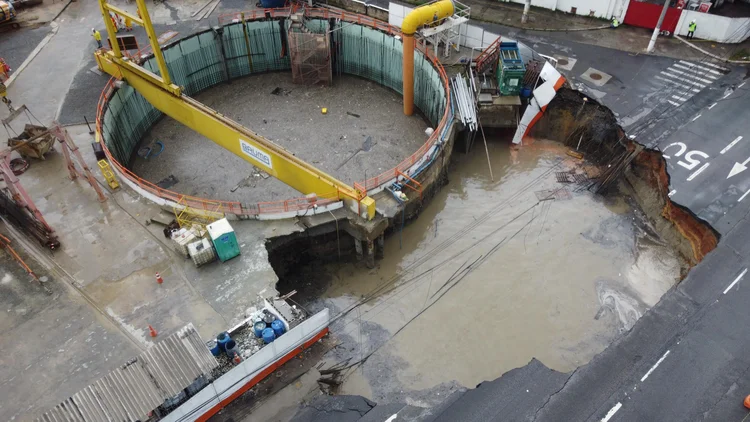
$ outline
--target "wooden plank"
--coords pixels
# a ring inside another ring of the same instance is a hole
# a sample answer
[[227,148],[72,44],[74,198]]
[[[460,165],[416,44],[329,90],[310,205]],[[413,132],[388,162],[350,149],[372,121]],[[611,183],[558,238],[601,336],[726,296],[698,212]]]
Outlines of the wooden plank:
[[204,18],[206,18],[211,15],[218,5],[220,1],[221,0],[216,0],[216,2],[214,4],[207,12],[203,17]]
[[203,4],[200,8],[191,14],[191,17],[195,17],[195,15],[196,15],[208,6],[213,0],[208,0],[207,2]]

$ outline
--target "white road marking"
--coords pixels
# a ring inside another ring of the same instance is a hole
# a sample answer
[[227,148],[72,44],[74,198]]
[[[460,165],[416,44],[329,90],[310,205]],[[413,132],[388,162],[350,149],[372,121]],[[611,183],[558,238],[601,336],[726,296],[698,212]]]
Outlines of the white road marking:
[[678,64],[674,64],[673,67],[675,67],[686,70],[689,72],[694,72],[693,74],[698,73],[700,74],[700,76],[709,78],[713,79],[717,79],[718,77],[711,74],[705,71],[705,69],[703,73],[696,72],[695,73],[694,68],[689,67]]
[[691,121],[693,122],[695,121],[702,116],[702,114],[698,114],[698,115],[694,117]]
[[673,75],[664,71],[660,72],[660,73],[664,75],[685,83],[703,88],[707,87],[706,86],[697,82],[690,81],[680,77],[681,76]]
[[724,99],[725,99],[731,95],[734,91],[730,92],[726,94],[721,98]]
[[395,420],[396,420],[397,416],[397,414],[394,414],[392,415],[387,419],[383,422],[391,422]]
[[675,106],[678,106],[681,105],[673,101],[669,100],[667,100],[669,103]]
[[747,272],[748,271],[746,267],[739,276],[724,290],[723,294],[727,294],[740,280]]
[[622,407],[622,403],[618,402],[614,407],[610,409],[608,413],[602,418],[600,422],[608,422],[617,412]]
[[674,95],[672,95],[672,98],[683,102],[687,101],[690,98],[688,97],[681,97]]
[[692,88],[674,81],[675,80],[673,80],[656,75],[655,74],[655,78],[680,87],[686,89],[684,90],[689,90],[696,93],[700,92],[700,90],[696,88]]
[[641,379],[641,382],[644,382],[649,376],[664,360],[668,355],[670,352],[668,349],[663,356],[653,365]]
[[676,192],[676,190],[673,190],[669,192],[668,195],[670,197],[672,197]]
[[706,163],[702,166],[687,178],[687,181],[691,181],[696,177],[708,167],[710,163]]
[[743,87],[746,83],[747,82],[745,82],[741,83],[738,87],[739,88]]
[[724,154],[741,140],[744,138],[741,136],[739,136],[729,144],[723,149],[720,152],[720,154]]
[[[712,70],[696,64],[694,63],[689,62],[681,60],[680,59],[680,63],[687,64],[688,66],[695,67],[705,70],[706,70],[712,73],[721,75],[721,73],[715,70]],[[715,69],[724,70],[724,68],[708,63],[702,63],[705,65],[715,68]]]
[[738,200],[737,202],[741,202],[749,193],[750,195],[750,190],[749,190],[743,194]]
[[750,163],[750,158],[749,158],[742,162],[743,163],[736,162],[733,166],[727,178],[728,179],[746,170],[747,168],[748,163]]
[[716,102],[714,103],[710,106],[707,108],[710,110],[715,107],[718,103]]
[[684,77],[691,78],[706,84],[710,84],[715,81],[713,81],[713,80],[701,78],[692,74],[688,72],[681,71],[676,69],[670,68],[668,71],[681,75]]

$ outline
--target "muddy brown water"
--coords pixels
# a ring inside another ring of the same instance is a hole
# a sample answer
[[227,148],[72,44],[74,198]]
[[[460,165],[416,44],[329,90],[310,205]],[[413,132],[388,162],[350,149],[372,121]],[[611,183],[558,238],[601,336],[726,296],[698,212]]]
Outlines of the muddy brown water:
[[[471,387],[528,363],[534,356],[552,369],[568,372],[584,364],[626,330],[678,280],[682,263],[672,250],[655,237],[623,196],[597,197],[573,184],[558,184],[554,172],[581,170],[557,142],[541,142],[512,151],[506,140],[497,139],[490,143],[490,155],[495,181],[491,181],[483,149],[478,148],[468,155],[456,154],[448,185],[428,204],[417,219],[386,239],[386,256],[373,271],[356,264],[332,264],[320,269],[314,283],[324,283],[324,294],[308,303],[314,308],[328,306],[335,315],[367,299],[364,303],[340,318],[330,327],[340,346],[328,354],[326,363],[366,361],[348,372],[338,394],[361,394],[378,401],[395,394],[424,391],[449,383]],[[537,191],[562,189],[557,199],[540,201]]]

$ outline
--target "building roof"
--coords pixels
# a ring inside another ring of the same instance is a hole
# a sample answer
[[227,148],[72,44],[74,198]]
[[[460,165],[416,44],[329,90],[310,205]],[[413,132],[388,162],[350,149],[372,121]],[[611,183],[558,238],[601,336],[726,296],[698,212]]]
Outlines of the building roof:
[[148,414],[169,399],[175,397],[202,375],[210,375],[212,370],[217,367],[218,363],[192,324],[188,324],[177,332],[155,344],[147,351],[129,361],[102,378],[67,399],[36,420],[40,422],[61,421],[89,422],[128,421],[146,420]]

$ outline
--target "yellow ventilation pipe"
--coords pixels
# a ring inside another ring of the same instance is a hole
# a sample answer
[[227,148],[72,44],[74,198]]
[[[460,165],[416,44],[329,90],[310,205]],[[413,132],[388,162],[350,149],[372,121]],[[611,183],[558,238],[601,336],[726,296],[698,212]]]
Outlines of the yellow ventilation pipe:
[[438,2],[418,7],[410,12],[404,19],[402,23],[403,45],[403,88],[404,110],[404,115],[412,115],[414,106],[414,52],[415,44],[414,35],[419,27],[448,17],[454,14],[454,6],[452,0],[440,0]]

